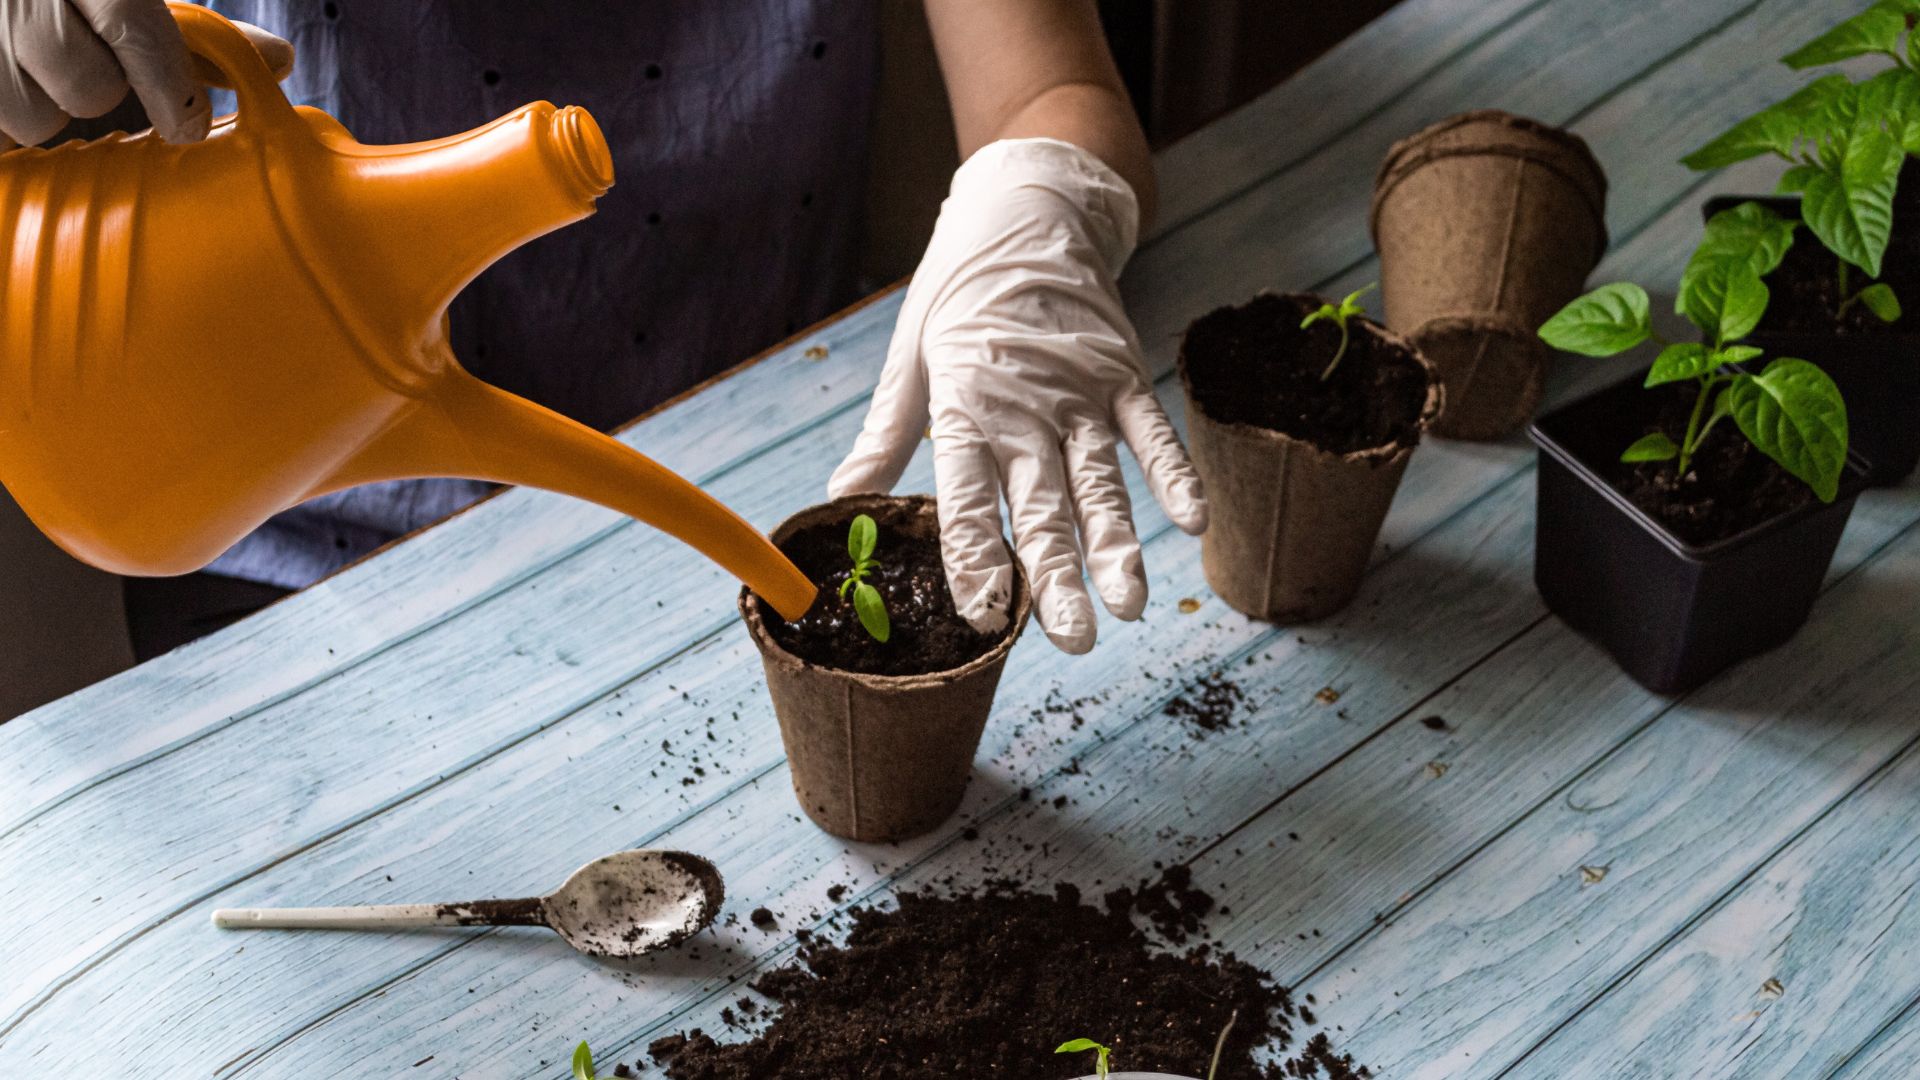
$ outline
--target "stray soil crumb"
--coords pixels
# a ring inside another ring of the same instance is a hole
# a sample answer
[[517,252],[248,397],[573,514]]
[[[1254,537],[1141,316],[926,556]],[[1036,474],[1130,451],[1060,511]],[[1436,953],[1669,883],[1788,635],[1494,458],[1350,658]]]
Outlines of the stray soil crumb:
[[[1062,884],[1049,896],[1001,883],[973,895],[903,894],[898,910],[856,908],[845,945],[803,945],[799,965],[768,972],[753,987],[779,1004],[778,1015],[763,1033],[738,1043],[722,1043],[698,1030],[657,1040],[648,1050],[672,1080],[845,1080],[852,1077],[1013,1077],[1054,1080],[1086,1075],[1088,1062],[1052,1053],[1062,1040],[1087,1031],[1113,1046],[1120,1069],[1201,1075],[1229,1015],[1239,1010],[1221,1058],[1221,1074],[1238,1080],[1347,1079],[1372,1075],[1335,1051],[1323,1032],[1271,1066],[1256,1065],[1256,1053],[1294,1049],[1303,1019],[1289,992],[1253,966],[1205,946],[1180,954],[1158,950],[1131,918],[1131,903],[1103,910],[1083,903],[1078,889]],[[1142,892],[1166,896],[1176,907],[1191,903],[1191,881],[1168,874]]]
[[1238,684],[1227,678],[1223,672],[1216,671],[1191,683],[1164,707],[1163,714],[1183,720],[1205,733],[1232,727],[1233,717],[1245,700],[1245,694]]
[[1188,597],[1180,600],[1178,604],[1178,610],[1183,614],[1191,614],[1196,612],[1201,608],[1202,603],[1198,598]]
[[1315,699],[1322,704],[1333,704],[1339,702],[1342,693],[1328,685],[1315,693]]
[[1447,722],[1441,716],[1435,715],[1422,718],[1421,723],[1430,730],[1439,731],[1445,731],[1449,729]]
[[754,926],[767,930],[776,929],[778,924],[775,916],[768,908],[760,907],[753,910],[750,914],[750,921]]

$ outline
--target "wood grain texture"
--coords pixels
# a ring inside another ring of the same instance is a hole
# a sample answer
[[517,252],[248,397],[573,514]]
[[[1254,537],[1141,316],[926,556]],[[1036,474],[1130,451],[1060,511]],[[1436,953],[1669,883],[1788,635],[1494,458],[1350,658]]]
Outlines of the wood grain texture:
[[[729,614],[731,583],[689,551],[596,509],[533,493],[510,493],[206,642],[0,729],[0,904],[42,914],[73,892],[72,853],[90,857],[83,903],[0,939],[0,1076],[97,1057],[141,1062],[156,1076],[420,1075],[414,1061],[459,1077],[559,1077],[578,1037],[625,1061],[659,1031],[716,1024],[745,976],[790,957],[795,926],[833,927],[835,909],[950,875],[973,879],[1011,870],[1088,884],[1145,878],[1154,859],[1191,859],[1236,913],[1215,926],[1233,947],[1319,991],[1324,1018],[1396,1075],[1495,1075],[1504,1064],[1608,1076],[1623,1033],[1582,1019],[1582,1009],[1665,1032],[1608,985],[1647,976],[1758,881],[1818,879],[1830,862],[1793,863],[1795,832],[1843,814],[1887,828],[1895,808],[1850,805],[1912,732],[1913,596],[1881,597],[1871,583],[1910,574],[1920,503],[1909,490],[1867,497],[1835,563],[1838,583],[1772,683],[1744,668],[1674,709],[1627,683],[1598,652],[1545,616],[1529,584],[1532,451],[1509,445],[1425,445],[1415,457],[1359,604],[1323,626],[1281,629],[1245,621],[1204,592],[1194,541],[1170,530],[1128,466],[1156,598],[1142,624],[1102,624],[1103,648],[1065,662],[1036,634],[1016,648],[962,816],[932,836],[896,847],[844,846],[799,818],[752,650]],[[1671,164],[1680,153],[1798,79],[1768,58],[1853,8],[1836,0],[1599,5],[1571,0],[1411,0],[1287,86],[1163,157],[1169,227],[1142,249],[1125,285],[1165,401],[1180,413],[1166,373],[1178,332],[1193,315],[1266,286],[1348,290],[1373,276],[1363,216],[1373,169],[1389,141],[1446,112],[1491,103],[1574,124],[1614,171],[1613,250],[1600,275],[1670,283],[1700,227],[1696,205],[1707,191],[1765,189],[1770,169],[1754,166],[1703,180]],[[584,963],[539,931],[394,935],[218,934],[205,911],[228,904],[379,902],[540,890],[592,855],[639,844],[699,849],[728,870],[731,920],[691,949],[624,969]],[[811,498],[852,436],[891,328],[890,301],[871,306],[641,424],[627,436],[764,525]],[[1876,1009],[1827,1039],[1805,1036],[1853,986],[1836,967],[1830,983],[1803,974],[1813,1006],[1779,1022],[1807,1060],[1861,1067],[1911,1044],[1913,987],[1885,971]],[[1237,725],[1196,742],[1160,711],[1185,682],[1226,664],[1250,695]],[[1881,905],[1834,911],[1833,951],[1896,923],[1890,882]],[[1601,384],[1626,365],[1567,360],[1551,376],[1554,401]],[[1737,995],[1745,967],[1676,960],[1713,1003]],[[737,913],[764,903],[783,914],[777,933],[747,926]],[[1742,782],[1791,796],[1759,811],[1740,801]],[[1732,1046],[1706,1024],[1661,1038]],[[1878,620],[1866,638],[1833,621],[1859,610]],[[1600,882],[1568,890],[1581,865],[1608,866]],[[1601,805],[1649,775],[1659,791]],[[904,487],[931,484],[923,452]]]

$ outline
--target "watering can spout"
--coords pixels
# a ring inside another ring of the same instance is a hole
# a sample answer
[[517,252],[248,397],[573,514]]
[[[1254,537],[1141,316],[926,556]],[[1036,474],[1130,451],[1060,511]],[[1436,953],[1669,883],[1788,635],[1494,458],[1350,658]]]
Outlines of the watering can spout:
[[455,368],[432,396],[404,414],[311,494],[318,495],[364,483],[433,476],[451,476],[536,487],[597,503],[667,532],[704,553],[734,575],[788,619],[800,619],[815,601],[816,587],[766,537],[716,499],[636,450],[552,411],[494,387]]

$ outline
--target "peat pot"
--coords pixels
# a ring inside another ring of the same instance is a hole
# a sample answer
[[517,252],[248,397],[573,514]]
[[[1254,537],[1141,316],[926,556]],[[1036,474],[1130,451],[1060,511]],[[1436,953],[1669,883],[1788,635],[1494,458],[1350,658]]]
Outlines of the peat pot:
[[1641,431],[1650,398],[1637,376],[1542,417],[1530,430],[1539,450],[1535,583],[1548,608],[1570,626],[1605,648],[1631,677],[1655,693],[1678,694],[1697,687],[1728,666],[1783,644],[1806,622],[1866,474],[1862,462],[1854,458],[1834,503],[1813,502],[1728,538],[1702,546],[1682,542],[1606,480],[1604,470]]
[[[792,654],[770,635],[767,619],[780,617],[746,588],[739,596],[740,612],[761,655],[799,803],[816,825],[837,836],[861,842],[891,842],[923,834],[937,827],[959,807],[1008,654],[1029,618],[1031,603],[1026,579],[1015,558],[1016,579],[1012,628],[989,652],[951,670],[909,675],[874,675],[825,667]],[[828,524],[843,528],[858,514],[866,513],[882,526],[915,536],[938,537],[935,502],[930,496],[849,496],[802,511],[782,523],[770,536],[778,546],[809,526]]]
[[1434,434],[1461,439],[1497,439],[1520,429],[1540,403],[1548,351],[1536,334],[1538,327],[1580,293],[1606,247],[1604,172],[1582,139],[1568,132],[1497,110],[1479,110],[1446,119],[1394,144],[1376,177],[1369,223],[1380,260],[1386,324],[1405,335],[1432,362],[1446,388],[1446,407],[1433,426]]
[[[1900,290],[1910,313],[1884,331],[1845,334],[1768,329],[1766,322],[1742,341],[1765,350],[1768,357],[1789,356],[1811,361],[1826,371],[1838,387],[1847,406],[1851,449],[1866,461],[1870,486],[1898,485],[1920,465],[1920,329],[1897,329],[1901,327],[1920,327],[1920,294],[1909,296]],[[1754,201],[1785,217],[1799,219],[1799,198],[1768,197],[1718,197],[1705,204],[1707,217],[1747,201]],[[1795,247],[1820,243],[1803,229],[1796,236]],[[1897,247],[1888,248],[1887,261],[1915,257]],[[1910,281],[1920,281],[1920,266],[1901,276]]]
[[[1191,326],[1176,361],[1186,395],[1189,444],[1209,500],[1209,525],[1202,538],[1203,571],[1211,589],[1232,607],[1248,616],[1283,623],[1311,621],[1332,615],[1348,605],[1360,587],[1382,525],[1416,445],[1390,443],[1345,453],[1329,452],[1314,443],[1253,423],[1223,421],[1210,414],[1195,391],[1195,367],[1209,362],[1191,351],[1194,329],[1209,319],[1238,316],[1248,305],[1214,312]],[[1443,390],[1431,364],[1406,340],[1366,318],[1355,318],[1351,332],[1415,360],[1427,371],[1427,394],[1417,425],[1423,431],[1442,410]],[[1307,312],[1319,303],[1316,297],[1292,293],[1282,297]]]

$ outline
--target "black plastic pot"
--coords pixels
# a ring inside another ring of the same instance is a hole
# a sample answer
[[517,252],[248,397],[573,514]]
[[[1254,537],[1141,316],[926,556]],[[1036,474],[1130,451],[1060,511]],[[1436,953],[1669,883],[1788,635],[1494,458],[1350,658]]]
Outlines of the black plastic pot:
[[1656,693],[1675,694],[1695,688],[1731,664],[1783,644],[1804,624],[1865,478],[1864,464],[1855,458],[1833,504],[1815,502],[1729,538],[1701,547],[1682,542],[1625,497],[1601,473],[1639,433],[1651,399],[1636,377],[1558,410],[1533,424],[1529,433],[1540,448],[1535,560],[1535,583],[1548,608],[1570,626],[1607,649],[1629,676]]
[[[1769,330],[1762,326],[1743,341],[1766,350],[1766,357],[1791,356],[1813,361],[1830,375],[1847,405],[1851,449],[1868,464],[1870,486],[1898,485],[1920,465],[1920,329],[1844,335]],[[1755,201],[1786,217],[1799,217],[1799,199],[1771,197],[1717,197],[1704,204],[1707,217],[1746,201]],[[1914,309],[1898,324],[1920,326],[1920,296],[1902,297]],[[1889,249],[1887,259],[1911,257],[1897,244]],[[1795,243],[1819,243],[1803,232]]]

